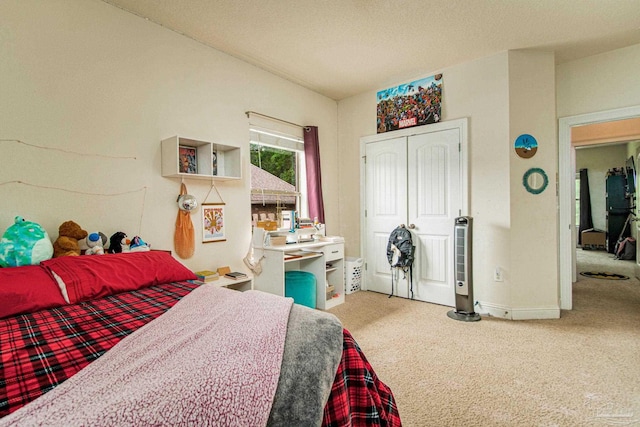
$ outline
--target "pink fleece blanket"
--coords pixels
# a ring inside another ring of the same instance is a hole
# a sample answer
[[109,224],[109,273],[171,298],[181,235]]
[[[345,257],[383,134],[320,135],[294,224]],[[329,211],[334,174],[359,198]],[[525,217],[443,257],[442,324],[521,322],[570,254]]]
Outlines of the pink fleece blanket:
[[279,378],[289,313],[293,300],[255,291],[241,293],[212,285],[203,285],[185,297],[166,313],[124,339],[104,355],[64,383],[22,408],[0,420],[0,426],[17,425],[65,426],[184,425],[265,426],[268,419]]

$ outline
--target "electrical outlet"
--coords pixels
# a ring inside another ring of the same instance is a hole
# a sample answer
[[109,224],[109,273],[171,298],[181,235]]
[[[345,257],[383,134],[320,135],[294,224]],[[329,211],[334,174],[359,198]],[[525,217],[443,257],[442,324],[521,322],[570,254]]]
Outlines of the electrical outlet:
[[494,281],[498,282],[502,282],[503,281],[503,277],[501,268],[498,266],[496,266],[494,272]]

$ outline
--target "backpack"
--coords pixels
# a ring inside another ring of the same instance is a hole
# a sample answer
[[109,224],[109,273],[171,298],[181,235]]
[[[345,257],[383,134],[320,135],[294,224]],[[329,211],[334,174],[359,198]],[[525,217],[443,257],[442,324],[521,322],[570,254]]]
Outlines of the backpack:
[[615,259],[622,260],[636,260],[636,240],[632,237],[627,237],[617,243],[614,250],[615,252]]
[[387,246],[387,258],[392,271],[391,277],[392,281],[391,293],[389,297],[393,296],[394,282],[394,268],[396,273],[401,269],[405,274],[405,279],[407,271],[409,272],[409,279],[411,298],[413,300],[412,277],[412,265],[414,258],[415,247],[412,242],[412,237],[411,233],[404,225],[400,225],[391,232]]
[[402,268],[410,267],[413,263],[415,247],[412,242],[412,236],[409,230],[402,225],[393,230],[390,235],[387,247],[387,258],[391,267],[393,268],[397,267]]

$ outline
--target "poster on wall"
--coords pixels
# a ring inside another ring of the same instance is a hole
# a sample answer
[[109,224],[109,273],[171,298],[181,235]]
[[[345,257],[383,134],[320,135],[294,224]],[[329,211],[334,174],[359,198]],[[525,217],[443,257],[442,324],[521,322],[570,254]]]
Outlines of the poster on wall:
[[203,237],[202,242],[204,243],[221,241],[225,241],[224,203],[204,203],[201,205],[202,211],[202,223]]
[[431,76],[377,92],[377,134],[395,130],[439,122],[441,117],[442,74]]

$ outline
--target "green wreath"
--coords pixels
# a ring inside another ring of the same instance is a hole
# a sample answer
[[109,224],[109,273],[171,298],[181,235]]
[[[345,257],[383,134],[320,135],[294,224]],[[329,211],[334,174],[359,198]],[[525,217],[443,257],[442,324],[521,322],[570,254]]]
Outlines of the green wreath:
[[[545,190],[548,185],[549,181],[547,176],[544,170],[540,168],[531,168],[524,174],[523,179],[523,185],[529,193],[534,194],[540,194]],[[538,188],[534,188],[529,185],[529,177],[536,173],[541,175],[543,179],[543,184]]]

